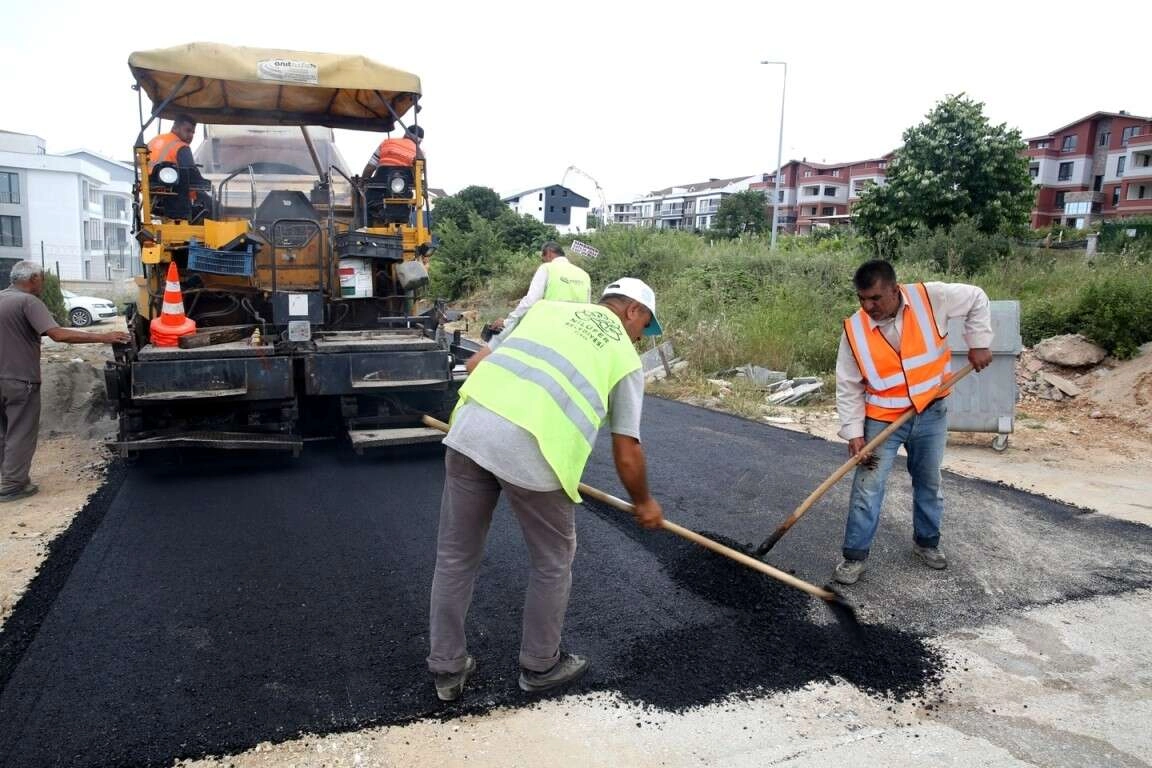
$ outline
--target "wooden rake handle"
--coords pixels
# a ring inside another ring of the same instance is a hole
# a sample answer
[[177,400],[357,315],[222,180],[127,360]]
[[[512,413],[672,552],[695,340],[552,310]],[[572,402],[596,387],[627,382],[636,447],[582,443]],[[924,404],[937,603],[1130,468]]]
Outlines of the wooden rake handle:
[[[916,412],[914,408],[910,407],[872,439],[857,453],[835,471],[802,502],[793,512],[755,551],[756,556],[764,556],[783,536],[808,510],[820,498],[837,482],[891,435],[910,419]],[[967,375],[973,371],[973,366],[969,364],[942,382],[941,389],[948,390]]]
[[[716,542],[691,530],[664,519],[661,524],[662,528],[677,535],[791,586],[823,600],[836,603],[840,602],[840,597],[833,592],[809,583],[747,555]],[[635,508],[631,503],[580,482],[578,488],[581,493],[624,512],[633,513]],[[449,425],[430,416],[425,415],[422,422],[427,426],[447,432]]]

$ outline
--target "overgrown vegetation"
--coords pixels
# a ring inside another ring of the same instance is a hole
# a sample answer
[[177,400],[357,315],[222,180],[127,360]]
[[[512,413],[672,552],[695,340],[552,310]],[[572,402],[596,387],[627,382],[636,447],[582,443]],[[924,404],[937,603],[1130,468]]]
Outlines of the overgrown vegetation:
[[555,227],[543,224],[530,216],[518,215],[502,202],[496,192],[486,187],[472,185],[454,195],[437,199],[433,215],[433,221],[440,245],[432,262],[431,277],[434,294],[457,297],[480,288],[487,281],[505,273],[516,259],[516,253],[539,248],[545,242],[558,237]]
[[[690,233],[624,228],[614,228],[580,237],[602,251],[599,259],[578,261],[592,276],[595,289],[624,274],[644,279],[654,286],[667,336],[698,373],[705,374],[749,362],[798,375],[825,374],[834,369],[842,321],[858,307],[850,279],[856,267],[873,254],[866,240],[841,231],[821,238],[781,237],[776,253],[769,251],[768,237],[744,237],[711,245]],[[980,284],[993,299],[1018,299],[1022,306],[1022,337],[1030,345],[1051,334],[1081,332],[1121,358],[1152,337],[1152,264],[1123,255],[1100,254],[1090,263],[1081,251],[1059,251],[1024,247],[971,231],[961,238],[929,233],[909,240],[894,258],[901,281],[937,280]],[[504,253],[501,272],[483,284],[493,318],[521,297],[539,260],[535,252]]]

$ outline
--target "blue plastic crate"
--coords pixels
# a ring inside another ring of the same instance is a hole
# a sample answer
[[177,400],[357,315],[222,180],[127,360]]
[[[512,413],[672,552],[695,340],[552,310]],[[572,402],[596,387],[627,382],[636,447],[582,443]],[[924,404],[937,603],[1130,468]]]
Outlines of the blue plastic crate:
[[244,251],[223,251],[210,249],[193,243],[188,246],[188,269],[192,271],[204,272],[223,275],[242,276],[252,276],[254,272],[254,244],[249,244]]

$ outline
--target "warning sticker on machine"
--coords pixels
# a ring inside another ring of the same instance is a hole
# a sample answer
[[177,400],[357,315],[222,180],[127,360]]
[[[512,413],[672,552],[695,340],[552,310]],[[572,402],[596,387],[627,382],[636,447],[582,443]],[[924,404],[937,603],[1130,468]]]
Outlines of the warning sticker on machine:
[[257,63],[257,75],[259,79],[286,82],[318,84],[318,69],[315,64],[305,61],[281,59],[263,60]]

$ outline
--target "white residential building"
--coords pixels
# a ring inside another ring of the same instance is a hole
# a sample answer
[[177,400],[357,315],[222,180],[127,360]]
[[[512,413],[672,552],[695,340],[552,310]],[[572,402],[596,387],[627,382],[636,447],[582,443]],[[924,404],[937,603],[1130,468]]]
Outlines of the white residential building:
[[133,167],[84,150],[48,155],[44,140],[36,136],[0,131],[0,259],[27,259],[38,261],[65,280],[106,280],[125,276],[139,270],[136,242],[130,238]]
[[555,226],[559,234],[575,234],[588,230],[587,215],[590,201],[567,187],[559,185],[551,185],[532,189],[502,197],[502,201],[519,214],[531,216],[544,223]]
[[674,186],[654,191],[631,202],[630,221],[626,222],[617,217],[617,207],[624,204],[612,204],[613,222],[657,228],[696,230],[706,230],[711,229],[723,198],[733,194],[747,190],[752,182],[760,180],[759,174],[721,179],[712,178],[707,181]]

